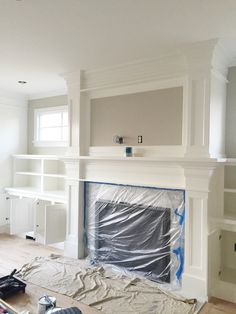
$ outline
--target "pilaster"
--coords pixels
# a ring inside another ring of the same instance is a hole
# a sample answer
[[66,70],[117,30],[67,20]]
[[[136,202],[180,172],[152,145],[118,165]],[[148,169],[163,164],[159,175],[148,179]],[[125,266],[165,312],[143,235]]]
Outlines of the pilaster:
[[66,168],[66,173],[67,179],[66,183],[67,187],[68,202],[67,219],[67,230],[66,237],[64,255],[75,258],[84,258],[84,205],[83,201],[84,191],[84,184],[79,181],[80,165],[78,159],[65,158],[64,160]]
[[190,297],[198,296],[198,297],[206,301],[208,294],[208,216],[209,190],[211,181],[215,166],[206,166],[204,165],[197,167],[185,167],[184,171],[185,175],[185,189],[186,193],[185,206],[186,210],[185,219],[185,258],[184,271],[182,279],[182,290],[184,294]]

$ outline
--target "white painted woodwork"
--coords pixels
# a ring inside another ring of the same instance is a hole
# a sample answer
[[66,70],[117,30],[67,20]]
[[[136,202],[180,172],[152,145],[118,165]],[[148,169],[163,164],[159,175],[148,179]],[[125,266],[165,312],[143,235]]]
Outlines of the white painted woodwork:
[[74,162],[68,159],[65,163],[66,164],[67,182],[68,203],[67,218],[66,238],[65,245],[65,255],[70,256],[76,258],[80,258],[84,257],[84,217],[83,194],[84,192],[83,187],[83,183],[79,182],[80,168],[78,162]]
[[44,234],[45,240],[44,244],[51,244],[65,241],[66,233],[66,208],[65,204],[57,204],[53,205],[46,205],[45,208],[45,236]]
[[59,156],[53,155],[13,155],[13,187],[8,187],[4,189],[11,195],[22,197],[26,197],[35,198],[57,202],[61,202],[66,203],[65,182],[65,172],[64,165]]
[[10,214],[10,202],[9,202],[7,193],[1,193],[0,196],[0,227],[4,226],[8,224],[9,224]]
[[[81,71],[72,73],[65,76],[68,88],[70,111],[70,130],[71,134],[70,147],[65,158],[68,197],[67,232],[64,254],[78,258],[84,255],[83,234],[84,230],[83,221],[84,209],[83,198],[84,188],[83,181],[120,183],[141,186],[154,186],[166,188],[184,189],[186,193],[185,244],[185,260],[182,281],[182,293],[190,297],[197,297],[206,301],[209,295],[214,295],[214,283],[218,282],[219,263],[219,256],[212,270],[209,264],[211,251],[209,246],[217,247],[217,256],[221,255],[217,236],[221,233],[223,214],[223,195],[222,174],[223,160],[216,160],[224,157],[225,109],[225,92],[227,69],[229,62],[227,55],[216,39],[188,46],[177,54],[168,55],[162,58],[112,67],[95,71]],[[177,146],[134,147],[134,157],[124,157],[124,147],[91,147],[89,141],[89,120],[90,100],[105,97],[129,94],[172,87],[183,86],[182,144]]]
[[34,216],[33,205],[35,201],[34,199],[28,198],[24,198],[20,199],[14,198],[15,199],[10,199],[11,204],[10,207],[10,234],[14,235],[32,231],[34,230]]

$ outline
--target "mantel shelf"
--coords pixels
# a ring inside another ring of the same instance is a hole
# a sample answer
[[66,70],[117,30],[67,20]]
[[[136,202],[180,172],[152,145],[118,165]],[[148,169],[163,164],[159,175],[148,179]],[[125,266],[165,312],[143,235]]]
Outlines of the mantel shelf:
[[131,162],[155,162],[159,163],[180,164],[202,164],[202,165],[206,164],[215,165],[218,161],[217,159],[213,158],[196,158],[174,157],[167,157],[163,156],[157,157],[146,157],[136,156],[132,157],[116,156],[93,156],[89,155],[91,156],[74,156],[68,157],[70,156],[63,157],[60,159],[66,162],[91,161],[110,161]]

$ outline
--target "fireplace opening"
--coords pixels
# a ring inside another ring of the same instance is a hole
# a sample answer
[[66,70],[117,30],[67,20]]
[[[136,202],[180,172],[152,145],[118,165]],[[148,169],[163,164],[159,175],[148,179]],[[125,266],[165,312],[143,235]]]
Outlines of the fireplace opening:
[[180,283],[181,275],[183,268],[183,242],[184,208],[184,191],[118,185],[91,183],[86,183],[86,193],[85,198],[86,202],[86,228],[88,243],[88,251],[89,259],[92,264],[111,265],[147,278],[157,282],[170,284],[174,282]]

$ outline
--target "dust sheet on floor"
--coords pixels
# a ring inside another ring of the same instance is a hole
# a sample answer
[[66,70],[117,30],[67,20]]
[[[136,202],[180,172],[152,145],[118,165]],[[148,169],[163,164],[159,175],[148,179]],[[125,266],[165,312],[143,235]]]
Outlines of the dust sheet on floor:
[[56,255],[52,255],[49,257],[37,257],[31,262],[23,266],[17,275],[19,278],[52,291],[68,296],[93,307],[107,314],[113,313],[114,314],[128,313],[135,314],[147,313],[152,314],[189,314],[194,312],[195,306],[193,300],[185,300],[165,292],[160,289],[157,284],[146,279],[142,279],[128,276],[107,270],[102,267],[88,267],[84,261],[77,260]]

